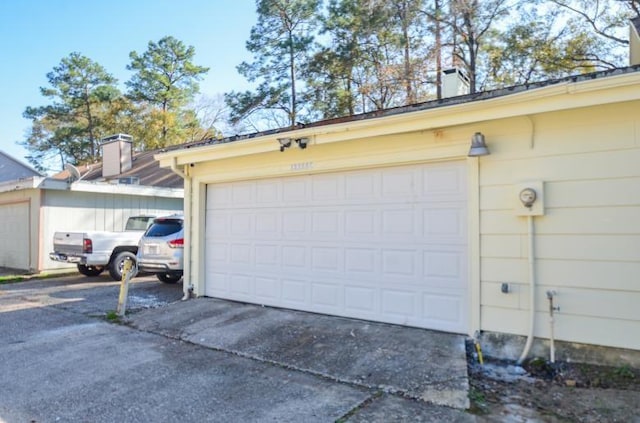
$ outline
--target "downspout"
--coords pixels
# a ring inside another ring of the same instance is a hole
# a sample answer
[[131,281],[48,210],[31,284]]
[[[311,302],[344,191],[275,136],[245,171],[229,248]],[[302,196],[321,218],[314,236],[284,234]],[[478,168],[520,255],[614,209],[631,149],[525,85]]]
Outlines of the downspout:
[[186,180],[188,177],[185,172],[184,172],[178,168],[177,162],[177,158],[175,157],[173,157],[171,163],[170,169],[175,173],[182,178]]
[[535,315],[535,284],[536,276],[535,272],[534,241],[534,226],[533,215],[528,215],[528,245],[529,289],[529,329],[525,346],[521,355],[517,362],[518,365],[521,365],[528,355],[532,345],[534,333]]
[[180,300],[185,301],[190,299],[193,288],[191,283],[187,283],[186,276],[190,276],[190,258],[191,222],[191,208],[192,180],[191,175],[188,174],[187,166],[184,167],[185,171],[180,169],[177,164],[177,158],[173,156],[171,163],[170,169],[184,180],[184,189],[186,196],[184,196],[190,200],[186,202],[183,200],[184,211],[183,211],[185,219],[184,223],[185,227],[185,233],[189,235],[189,240],[184,246],[184,256],[188,260],[184,260],[183,279],[183,296]]

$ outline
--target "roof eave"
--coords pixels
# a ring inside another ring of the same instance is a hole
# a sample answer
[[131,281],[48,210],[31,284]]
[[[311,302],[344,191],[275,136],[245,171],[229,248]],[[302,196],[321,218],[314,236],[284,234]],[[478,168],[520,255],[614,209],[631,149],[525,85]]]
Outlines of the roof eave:
[[269,152],[277,150],[279,145],[277,139],[282,137],[299,138],[310,138],[310,145],[346,141],[356,139],[424,130],[431,130],[492,120],[626,101],[640,100],[640,72],[635,71],[611,76],[588,79],[569,80],[555,84],[494,97],[480,98],[475,100],[421,110],[404,112],[352,121],[310,127],[260,136],[245,140],[218,144],[198,146],[161,153],[155,156],[161,167],[170,167],[174,163],[179,166],[201,162]]

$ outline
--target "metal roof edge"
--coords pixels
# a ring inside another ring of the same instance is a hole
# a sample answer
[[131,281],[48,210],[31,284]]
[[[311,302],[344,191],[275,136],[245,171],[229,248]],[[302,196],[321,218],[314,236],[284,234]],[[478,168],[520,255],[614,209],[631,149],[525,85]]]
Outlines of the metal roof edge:
[[164,166],[174,157],[191,156],[202,147],[226,144],[240,144],[239,141],[277,138],[277,135],[286,135],[292,137],[310,136],[343,130],[347,127],[370,125],[382,118],[397,120],[410,120],[419,112],[427,113],[437,111],[447,112],[453,108],[472,108],[489,101],[494,105],[503,105],[521,103],[530,99],[540,99],[559,95],[581,93],[628,85],[640,79],[640,65],[626,67],[578,75],[503,88],[495,90],[436,100],[356,115],[314,122],[304,125],[299,125],[243,135],[237,135],[221,139],[213,139],[184,144],[179,148],[163,151],[153,156]]
[[125,195],[151,196],[169,198],[184,198],[184,189],[180,188],[158,187],[104,183],[87,181],[76,181],[72,183],[48,177],[32,177],[9,181],[0,183],[0,193],[18,191],[32,189],[37,189],[57,191],[69,191],[93,193],[101,193]]

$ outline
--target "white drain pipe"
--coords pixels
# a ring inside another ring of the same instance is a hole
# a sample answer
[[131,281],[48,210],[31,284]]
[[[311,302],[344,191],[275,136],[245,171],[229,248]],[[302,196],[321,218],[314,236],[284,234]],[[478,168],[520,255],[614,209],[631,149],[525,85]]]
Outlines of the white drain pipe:
[[185,233],[188,237],[188,241],[184,246],[184,253],[183,286],[183,296],[180,300],[185,301],[190,299],[193,291],[193,286],[187,279],[188,275],[190,280],[190,260],[186,259],[192,254],[190,252],[191,234],[190,230],[191,226],[191,198],[193,192],[192,187],[192,179],[189,173],[187,166],[184,166],[184,171],[179,168],[177,162],[177,158],[173,157],[170,167],[174,173],[183,178],[184,182],[184,189],[186,196],[184,196],[190,200],[185,202],[183,211],[185,219]]
[[532,345],[534,335],[535,313],[535,262],[534,249],[535,245],[534,240],[534,225],[533,216],[529,215],[528,218],[528,246],[529,250],[528,254],[529,280],[529,320],[530,320],[527,340],[523,351],[517,362],[518,365],[521,365],[528,355]]

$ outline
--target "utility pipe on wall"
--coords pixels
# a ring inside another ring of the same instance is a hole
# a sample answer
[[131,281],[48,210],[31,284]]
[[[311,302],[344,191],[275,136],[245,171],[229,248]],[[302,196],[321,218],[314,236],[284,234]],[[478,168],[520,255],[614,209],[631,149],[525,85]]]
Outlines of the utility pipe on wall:
[[554,307],[553,302],[556,292],[552,290],[547,290],[546,294],[549,301],[549,313],[550,317],[549,321],[550,325],[550,362],[555,364],[555,355],[554,334],[554,312],[560,309],[558,307]]
[[532,345],[534,333],[535,315],[535,281],[536,277],[535,272],[535,262],[534,249],[535,245],[534,240],[534,226],[533,215],[528,215],[528,250],[529,286],[529,329],[526,343],[523,351],[517,362],[518,365],[521,365],[528,355]]

